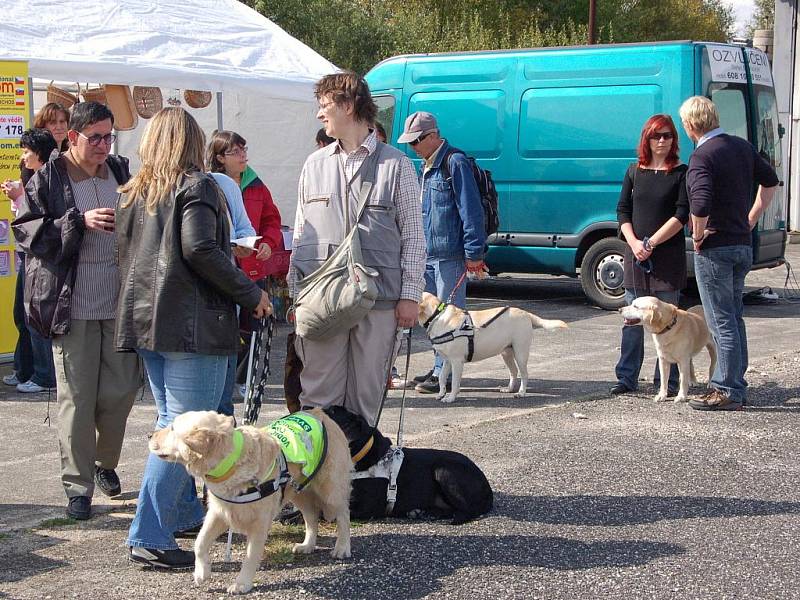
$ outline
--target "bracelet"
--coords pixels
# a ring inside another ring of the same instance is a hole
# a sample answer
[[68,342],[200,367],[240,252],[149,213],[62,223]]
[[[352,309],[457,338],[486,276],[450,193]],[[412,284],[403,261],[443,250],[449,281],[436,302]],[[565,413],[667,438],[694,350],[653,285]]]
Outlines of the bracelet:
[[702,236],[698,238],[696,238],[692,236],[692,238],[691,238],[694,242],[698,242],[702,241],[705,237],[706,236]]
[[649,236],[645,236],[642,240],[642,244],[645,250],[649,252],[652,252],[654,247],[652,245]]

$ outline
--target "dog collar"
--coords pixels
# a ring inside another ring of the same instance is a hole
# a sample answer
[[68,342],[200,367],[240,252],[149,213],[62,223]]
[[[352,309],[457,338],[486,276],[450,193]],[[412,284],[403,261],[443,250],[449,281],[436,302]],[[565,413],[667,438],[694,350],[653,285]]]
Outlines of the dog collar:
[[227,455],[211,470],[206,474],[205,479],[213,483],[218,483],[226,480],[235,472],[234,466],[240,458],[244,443],[244,436],[240,430],[235,429],[233,433],[233,450]]
[[422,327],[427,330],[429,326],[446,308],[447,304],[440,302],[435,311],[425,322]]
[[677,323],[678,313],[676,308],[676,310],[672,320],[670,324],[668,325],[663,329],[654,335],[660,335],[668,331],[674,327]]

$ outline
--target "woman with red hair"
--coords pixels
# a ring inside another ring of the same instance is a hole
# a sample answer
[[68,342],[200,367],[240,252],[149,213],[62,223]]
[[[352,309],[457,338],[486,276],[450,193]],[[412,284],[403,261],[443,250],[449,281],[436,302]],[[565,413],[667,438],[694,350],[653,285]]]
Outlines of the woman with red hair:
[[[628,304],[639,296],[653,296],[678,306],[680,290],[686,285],[686,265],[684,237],[681,232],[689,217],[689,206],[685,179],[688,166],[680,163],[677,131],[671,117],[665,114],[658,114],[649,118],[643,127],[638,148],[638,162],[630,164],[625,175],[617,208],[617,216],[621,231],[628,245],[624,259],[624,277],[625,299]],[[614,395],[637,390],[639,374],[644,356],[644,333],[641,325],[623,325],[621,355],[616,367],[617,384],[610,389]],[[672,365],[669,380],[670,395],[674,395],[678,387],[677,365]],[[654,381],[657,389],[660,380],[657,360]]]

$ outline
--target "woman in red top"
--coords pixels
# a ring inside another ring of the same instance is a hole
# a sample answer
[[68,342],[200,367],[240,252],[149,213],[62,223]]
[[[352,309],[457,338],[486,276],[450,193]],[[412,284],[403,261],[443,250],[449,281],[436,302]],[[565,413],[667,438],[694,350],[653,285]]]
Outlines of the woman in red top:
[[234,131],[214,131],[208,149],[208,163],[211,171],[226,174],[239,184],[243,197],[245,209],[257,235],[261,236],[255,255],[239,259],[240,267],[254,282],[263,279],[266,275],[266,261],[274,251],[283,249],[280,214],[271,197],[271,193],[248,163],[246,140]]

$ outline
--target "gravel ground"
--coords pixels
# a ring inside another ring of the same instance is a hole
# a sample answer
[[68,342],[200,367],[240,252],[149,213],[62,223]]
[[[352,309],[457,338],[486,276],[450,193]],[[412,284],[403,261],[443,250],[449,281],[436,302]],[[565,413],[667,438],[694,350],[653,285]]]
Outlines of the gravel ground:
[[[354,525],[352,560],[335,561],[325,552],[334,546],[330,530],[321,538],[318,553],[293,558],[286,548],[303,537],[300,528],[277,527],[251,597],[319,599],[429,598],[473,600],[494,597],[513,599],[800,599],[795,573],[800,542],[800,430],[800,352],[797,341],[799,304],[748,307],[746,313],[751,346],[750,397],[746,411],[735,413],[699,413],[682,404],[652,403],[652,385],[643,384],[639,393],[613,398],[607,395],[619,342],[619,316],[587,307],[574,281],[550,278],[536,283],[494,282],[472,292],[470,303],[484,307],[507,301],[549,318],[562,318],[570,323],[569,331],[536,335],[531,357],[530,397],[516,400],[495,390],[505,379],[501,361],[487,361],[468,367],[462,399],[445,407],[429,396],[408,394],[405,443],[414,447],[448,448],[464,452],[483,468],[495,491],[495,508],[487,517],[458,527],[443,522],[387,520]],[[138,569],[127,562],[124,540],[132,514],[154,412],[146,396],[133,409],[119,470],[126,493],[118,501],[95,497],[96,517],[82,523],[64,522],[54,430],[42,424],[47,398],[19,397],[0,389],[0,463],[5,480],[0,497],[0,598],[28,599],[57,598],[137,599],[222,598],[235,576],[243,551],[242,539],[235,538],[232,564],[224,562],[224,542],[214,545],[214,574],[209,586],[195,589],[190,572],[169,573]],[[394,435],[401,393],[394,391],[387,402],[381,429]],[[424,341],[416,337],[411,373],[422,372],[430,361]],[[781,287],[782,272],[754,274],[751,285]],[[262,408],[262,423],[282,414],[281,402],[275,399]],[[277,372],[270,381],[270,397],[278,397]],[[792,250],[800,263],[800,247]]]

